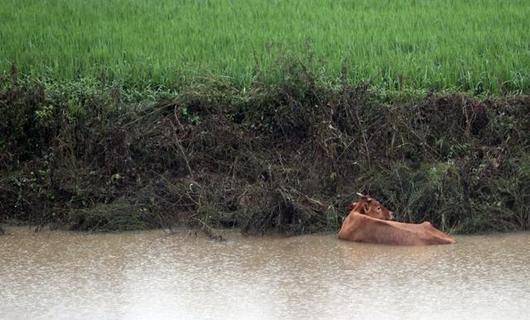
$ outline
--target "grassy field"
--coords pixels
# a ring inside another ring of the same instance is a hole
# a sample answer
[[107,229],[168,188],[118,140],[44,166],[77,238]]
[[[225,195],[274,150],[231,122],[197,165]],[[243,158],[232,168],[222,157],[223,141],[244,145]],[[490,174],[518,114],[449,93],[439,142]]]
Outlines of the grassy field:
[[95,0],[0,0],[0,70],[6,73],[14,62],[21,73],[61,81],[68,81],[88,77],[117,81],[128,86],[162,85],[171,86],[208,75],[225,76],[242,85],[250,84],[257,76],[271,82],[283,76],[281,68],[284,59],[300,61],[323,79],[332,82],[336,81],[344,69],[350,82],[371,81],[374,85],[385,89],[460,90],[479,94],[530,93],[530,2],[525,0],[453,0],[358,0],[354,1],[338,0]]

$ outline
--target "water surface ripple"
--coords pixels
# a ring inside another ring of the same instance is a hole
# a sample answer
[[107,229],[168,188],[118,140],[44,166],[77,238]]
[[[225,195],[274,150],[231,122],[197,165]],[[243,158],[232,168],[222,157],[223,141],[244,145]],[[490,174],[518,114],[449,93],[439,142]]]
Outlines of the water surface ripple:
[[227,232],[228,241],[220,243],[189,235],[183,231],[170,236],[159,231],[113,234],[88,234],[53,231],[35,234],[27,229],[11,228],[8,235],[0,237],[0,319],[472,319],[530,319],[530,233],[478,236],[459,236],[455,246],[403,247],[369,245],[338,241],[334,235],[312,235],[288,238],[260,237],[244,237],[234,232]]

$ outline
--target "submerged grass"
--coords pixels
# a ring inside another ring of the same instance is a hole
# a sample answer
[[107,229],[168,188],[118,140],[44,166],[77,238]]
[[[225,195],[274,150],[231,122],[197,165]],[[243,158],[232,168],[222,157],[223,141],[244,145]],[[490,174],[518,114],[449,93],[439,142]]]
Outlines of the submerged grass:
[[48,0],[44,1],[22,0],[0,0],[0,71],[7,71],[14,62],[23,74],[63,81],[70,81],[90,77],[109,82],[116,81],[128,87],[162,86],[173,87],[188,84],[205,75],[225,76],[242,86],[250,87],[256,79],[280,83],[286,74],[276,64],[285,56],[296,58],[314,73],[333,83],[340,79],[344,67],[349,71],[347,78],[350,85],[368,81],[381,89],[402,90],[407,89],[464,91],[476,94],[530,93],[530,6],[526,0],[502,0],[456,1],[449,0],[349,1],[325,0],[215,0],[111,0]]
[[277,232],[302,233],[337,229],[357,191],[371,194],[396,212],[399,221],[414,222],[428,220],[445,231],[468,232],[524,230],[530,225],[530,181],[529,158],[530,98],[526,96],[480,99],[459,94],[401,98],[393,101],[370,91],[368,86],[325,85],[304,65],[292,64],[283,80],[272,83],[255,82],[251,87],[243,87],[224,78],[213,78],[192,85],[177,93],[149,91],[141,93],[99,82],[73,82],[67,85],[19,79],[16,74],[0,81],[0,222],[56,223],[80,230],[125,230],[154,227],[170,228],[174,225],[194,226],[210,233],[212,227],[233,227],[249,233]]

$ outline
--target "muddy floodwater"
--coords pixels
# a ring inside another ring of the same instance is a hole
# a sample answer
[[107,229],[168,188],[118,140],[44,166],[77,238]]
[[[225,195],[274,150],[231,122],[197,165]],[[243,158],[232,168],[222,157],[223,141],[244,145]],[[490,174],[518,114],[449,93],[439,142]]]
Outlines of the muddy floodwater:
[[34,233],[25,228],[10,228],[5,236],[0,237],[0,319],[530,319],[530,233],[478,236],[459,236],[457,245],[422,247],[402,247],[359,244],[340,241],[333,235],[313,235],[287,238],[267,237],[244,237],[235,232],[226,233],[227,242],[216,242],[190,235],[185,231],[170,235],[160,231],[113,234],[87,234],[55,231]]

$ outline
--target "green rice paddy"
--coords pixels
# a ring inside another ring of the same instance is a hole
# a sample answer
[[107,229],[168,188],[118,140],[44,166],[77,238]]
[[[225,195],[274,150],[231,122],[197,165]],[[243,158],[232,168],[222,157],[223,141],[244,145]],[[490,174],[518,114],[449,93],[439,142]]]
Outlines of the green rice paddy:
[[81,78],[92,78],[119,82],[129,86],[172,86],[207,76],[226,77],[244,86],[258,80],[274,82],[283,76],[282,68],[293,61],[299,62],[324,80],[333,83],[340,78],[355,83],[368,81],[377,87],[395,90],[404,89],[466,91],[478,94],[530,93],[530,0],[351,0],[66,0],[0,0],[0,72],[8,73],[14,63],[20,73],[32,77],[42,77],[58,81],[71,81]]

